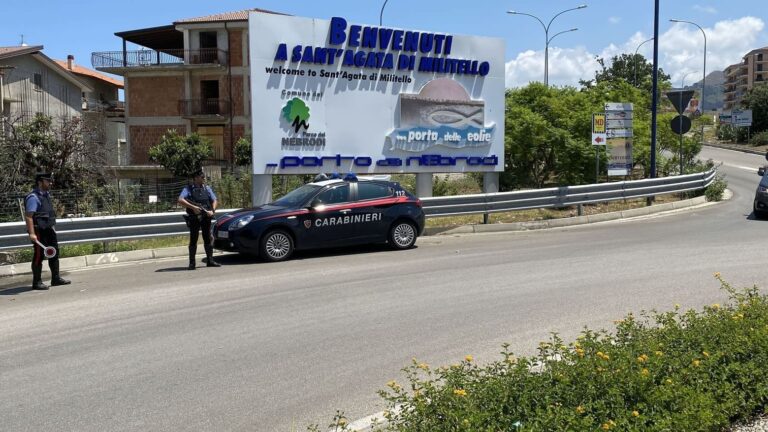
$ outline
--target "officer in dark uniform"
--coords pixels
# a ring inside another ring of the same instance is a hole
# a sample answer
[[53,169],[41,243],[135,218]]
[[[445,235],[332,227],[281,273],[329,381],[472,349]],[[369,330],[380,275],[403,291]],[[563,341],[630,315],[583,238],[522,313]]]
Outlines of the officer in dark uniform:
[[33,244],[34,250],[33,260],[31,265],[33,274],[33,290],[45,290],[49,289],[42,281],[42,262],[44,255],[44,249],[38,243],[55,248],[56,255],[48,260],[52,276],[51,285],[54,286],[70,284],[70,281],[62,278],[59,272],[59,248],[55,228],[56,216],[49,191],[53,180],[50,173],[36,174],[36,187],[25,199],[25,221],[30,240]]
[[189,257],[189,270],[194,270],[196,266],[195,256],[196,254],[199,231],[202,230],[204,246],[207,259],[207,267],[221,267],[213,258],[213,251],[211,235],[211,222],[217,207],[217,198],[211,187],[204,184],[205,178],[205,174],[200,170],[192,174],[193,182],[185,187],[182,191],[178,199],[178,203],[187,209],[187,223],[190,230]]

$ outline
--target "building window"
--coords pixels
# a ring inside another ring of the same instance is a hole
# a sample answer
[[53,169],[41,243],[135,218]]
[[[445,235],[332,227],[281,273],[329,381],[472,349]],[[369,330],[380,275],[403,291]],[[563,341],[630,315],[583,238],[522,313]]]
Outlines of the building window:
[[763,66],[762,64],[758,64],[757,67],[757,71],[763,71]]
[[758,74],[756,78],[756,81],[760,82],[763,81],[763,76],[762,74]]
[[33,85],[34,90],[41,91],[42,89],[42,74],[38,73],[34,73],[33,78]]
[[761,53],[757,55],[757,61],[763,61],[763,54]]

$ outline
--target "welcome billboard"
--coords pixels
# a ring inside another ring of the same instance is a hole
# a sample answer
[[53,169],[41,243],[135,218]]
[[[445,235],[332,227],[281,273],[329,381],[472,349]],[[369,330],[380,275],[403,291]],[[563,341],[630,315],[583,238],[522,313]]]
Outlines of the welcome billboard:
[[299,174],[327,172],[385,173],[472,172],[504,171],[504,43],[501,39],[409,30],[353,24],[340,17],[324,20],[252,12],[249,18],[253,168],[254,174]]

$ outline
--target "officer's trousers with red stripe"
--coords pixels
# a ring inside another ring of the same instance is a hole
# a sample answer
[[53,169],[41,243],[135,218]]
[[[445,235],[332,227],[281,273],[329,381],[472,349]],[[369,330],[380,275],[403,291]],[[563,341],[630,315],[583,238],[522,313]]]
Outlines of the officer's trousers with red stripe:
[[[53,228],[42,229],[38,227],[35,227],[35,233],[37,236],[39,242],[46,246],[50,246],[56,248],[56,256],[47,260],[52,274],[52,279],[56,279],[59,278],[59,247],[56,233]],[[36,244],[34,244],[34,250],[32,262],[33,283],[42,282],[42,264],[44,257],[44,252],[43,248]]]

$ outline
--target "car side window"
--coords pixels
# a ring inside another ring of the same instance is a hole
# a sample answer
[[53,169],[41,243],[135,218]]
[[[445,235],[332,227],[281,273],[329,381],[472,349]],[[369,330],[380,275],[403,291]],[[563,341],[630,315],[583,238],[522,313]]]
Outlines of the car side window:
[[320,193],[315,200],[316,204],[328,205],[349,202],[349,197],[350,189],[348,183],[340,186],[329,189]]
[[358,185],[358,199],[361,201],[389,197],[393,195],[394,191],[390,186],[378,183],[374,183],[360,182]]

